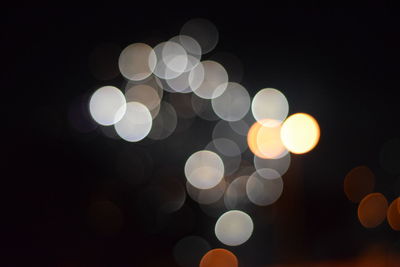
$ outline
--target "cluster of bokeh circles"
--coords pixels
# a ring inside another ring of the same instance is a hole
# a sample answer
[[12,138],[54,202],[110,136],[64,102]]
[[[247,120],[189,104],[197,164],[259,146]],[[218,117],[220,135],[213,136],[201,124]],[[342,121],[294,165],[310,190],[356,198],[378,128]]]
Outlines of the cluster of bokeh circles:
[[[374,172],[368,167],[364,165],[360,165],[350,170],[345,177],[344,182],[344,191],[348,199],[354,203],[358,203],[357,215],[359,221],[364,228],[374,228],[382,224],[386,219],[392,230],[399,231],[400,229],[400,198],[397,197],[391,201],[390,205],[385,195],[379,192],[375,192],[375,185],[376,181]],[[400,139],[393,139],[388,141],[382,146],[379,158],[381,168],[387,173],[385,174],[399,176],[400,174],[400,159],[397,152],[400,147]],[[394,185],[395,190],[397,190],[398,185]]]
[[[121,138],[129,142],[138,142],[144,139],[163,140],[172,134],[178,126],[178,117],[190,117],[197,116],[203,120],[217,121],[212,132],[212,138],[203,150],[193,152],[187,159],[183,171],[186,178],[186,193],[208,214],[223,205],[225,211],[217,216],[214,229],[216,238],[225,246],[238,246],[246,242],[252,236],[254,228],[253,221],[247,210],[250,205],[267,206],[276,202],[282,194],[284,187],[283,176],[289,168],[291,160],[290,153],[303,154],[309,152],[317,145],[320,135],[320,128],[315,118],[308,114],[300,113],[289,115],[289,104],[286,97],[281,91],[271,88],[261,89],[252,97],[243,85],[231,79],[222,63],[210,59],[204,60],[203,56],[215,48],[219,38],[218,30],[210,21],[203,19],[193,19],[184,24],[179,35],[152,47],[144,43],[134,43],[124,48],[119,56],[118,63],[119,71],[126,80],[125,87],[121,89],[113,86],[104,86],[96,90],[91,96],[89,103],[89,110],[92,118],[100,125],[114,127],[115,133]],[[211,249],[199,237],[189,236],[178,242],[175,248],[177,262],[183,266],[190,266],[191,259],[186,259],[186,253],[179,253],[191,247],[203,252],[197,263],[201,266],[238,266],[238,260],[234,254],[223,248]],[[243,160],[242,156],[250,149],[252,159],[250,163]]]

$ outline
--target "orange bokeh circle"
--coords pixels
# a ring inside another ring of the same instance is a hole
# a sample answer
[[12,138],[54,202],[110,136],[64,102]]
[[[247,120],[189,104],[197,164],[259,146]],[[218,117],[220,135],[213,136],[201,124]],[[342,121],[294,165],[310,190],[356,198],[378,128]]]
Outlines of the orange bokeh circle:
[[208,251],[204,256],[203,256],[200,262],[200,267],[237,267],[238,265],[238,260],[236,256],[231,252],[225,249],[219,248]]

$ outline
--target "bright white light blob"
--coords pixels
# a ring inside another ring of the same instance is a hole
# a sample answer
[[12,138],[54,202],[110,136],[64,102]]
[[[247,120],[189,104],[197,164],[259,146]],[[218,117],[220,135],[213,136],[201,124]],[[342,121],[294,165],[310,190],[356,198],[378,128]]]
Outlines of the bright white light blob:
[[306,153],[312,150],[318,143],[320,136],[320,129],[318,123],[315,118],[314,118],[308,114],[302,113],[297,113],[288,117],[282,125],[280,133],[281,139],[283,144],[289,151],[293,153],[300,154]]
[[222,179],[224,175],[224,165],[222,159],[215,153],[211,151],[204,150],[193,153],[186,162],[184,171],[187,179],[194,187],[201,189],[208,189],[213,187],[217,185]]
[[214,24],[207,20],[200,18],[196,18],[198,19],[193,19],[185,23],[181,29],[180,34],[183,35],[189,36],[195,39],[200,45],[202,49],[202,53],[205,54],[209,52],[214,49],[217,44],[219,38],[219,34],[217,29]]
[[[266,169],[264,168],[273,169],[278,172],[281,176],[285,174],[287,171],[290,165],[291,159],[290,153],[287,153],[286,155],[280,158],[276,159],[266,159],[258,157],[254,154],[254,165],[257,170]],[[261,172],[260,175],[264,172]]]
[[121,91],[117,88],[112,86],[105,86],[96,90],[91,97],[89,103],[89,110],[91,115],[96,122],[100,124],[105,126],[112,125],[119,121],[124,116],[126,109],[126,101],[124,96]]
[[153,121],[152,129],[148,135],[149,138],[152,139],[156,140],[160,140],[164,139],[168,137],[173,133],[176,128],[177,124],[177,116],[175,110],[172,105],[164,101],[163,101],[160,106],[160,110],[157,116]]
[[239,176],[229,184],[229,185],[225,192],[224,196],[224,200],[225,204],[228,209],[238,209],[243,210],[247,208],[248,204],[250,204],[250,202],[247,196],[246,191],[246,187],[247,181],[249,178],[249,176]]
[[[275,126],[275,123],[279,123],[283,121],[287,117],[289,109],[288,101],[283,93],[276,89],[271,88],[267,88],[261,90],[254,96],[251,107],[254,118],[259,122],[263,121],[266,126]],[[269,120],[263,120],[267,118]]]
[[215,227],[215,234],[219,241],[226,245],[231,246],[237,246],[242,244],[246,242],[251,236],[254,228],[252,220],[250,216],[243,212],[238,210],[232,210],[223,214],[217,221]]
[[[275,174],[272,169],[260,169],[252,174],[248,180],[246,186],[246,192],[248,197],[251,202],[259,206],[266,206],[272,204],[278,200],[281,195],[283,191],[283,180],[275,170]],[[262,175],[258,174],[261,173]]]
[[214,61],[207,60],[201,62],[190,72],[189,77],[189,81],[192,89],[195,94],[202,98],[209,99],[215,98],[219,96],[224,93],[228,84],[228,75],[224,67],[218,63]]
[[152,117],[150,112],[146,106],[138,102],[128,102],[126,105],[126,111],[122,119],[115,124],[115,128],[119,136],[123,139],[130,142],[136,142],[141,140],[147,136],[151,129],[152,125]]
[[230,82],[226,85],[221,85],[226,88],[223,93],[219,96],[212,99],[212,106],[215,113],[222,119],[228,121],[237,121],[243,118],[249,110],[250,106],[250,97],[246,89],[241,85],[237,83]]
[[152,87],[148,85],[144,84],[139,84],[129,88],[125,93],[125,97],[127,102],[138,102],[143,104],[147,107],[150,112],[152,116],[152,118],[155,118],[159,112],[161,99],[157,91]]
[[201,204],[210,204],[215,202],[219,200],[223,195],[225,191],[226,186],[226,182],[224,180],[220,180],[222,181],[217,185],[209,189],[199,189],[193,186],[188,182],[186,184],[186,189],[189,196],[195,201]]
[[146,44],[142,43],[135,43],[128,46],[121,52],[118,63],[121,74],[127,79],[137,81],[142,80],[150,76],[153,72],[155,68],[157,60],[156,54],[152,48]]

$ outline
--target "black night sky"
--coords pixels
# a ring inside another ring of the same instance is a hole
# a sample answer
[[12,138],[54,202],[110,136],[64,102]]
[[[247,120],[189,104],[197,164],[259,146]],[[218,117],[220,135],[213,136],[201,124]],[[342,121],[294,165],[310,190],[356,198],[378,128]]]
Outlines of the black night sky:
[[[192,235],[201,236],[214,248],[222,247],[231,250],[239,259],[239,266],[287,266],[279,264],[295,263],[302,267],[314,262],[351,262],[374,248],[391,255],[399,252],[399,234],[385,221],[374,229],[365,229],[357,219],[357,205],[349,201],[343,191],[343,181],[347,173],[356,166],[366,165],[374,172],[376,181],[374,192],[383,193],[390,204],[400,193],[399,175],[384,172],[380,164],[379,157],[382,146],[389,140],[400,137],[399,127],[398,92],[400,33],[396,10],[379,7],[353,9],[287,8],[278,9],[241,7],[176,9],[159,7],[154,3],[146,7],[102,9],[24,9],[4,10],[2,26],[2,107],[3,159],[2,176],[3,186],[2,233],[3,266],[178,266],[173,255],[173,247],[183,237]],[[189,196],[180,210],[168,215],[156,215],[157,199],[143,193],[160,180],[171,177],[184,184],[183,168],[186,160],[193,152],[204,148],[211,139],[214,123],[196,118],[188,130],[174,134],[162,141],[144,140],[138,143],[130,143],[105,137],[100,128],[83,134],[72,127],[69,118],[70,106],[79,99],[87,99],[94,90],[104,85],[123,86],[122,75],[107,81],[97,80],[91,73],[89,62],[92,51],[100,44],[111,43],[121,48],[135,42],[144,42],[153,46],[178,34],[184,22],[197,17],[208,19],[219,29],[219,42],[215,49],[203,57],[212,58],[217,52],[228,52],[240,58],[243,69],[242,83],[253,97],[259,89],[270,87],[282,90],[289,102],[289,114],[304,112],[311,114],[318,120],[321,130],[321,138],[317,147],[308,154],[293,155],[290,169],[284,176],[285,187],[281,199],[271,206],[257,208],[253,211],[254,231],[249,241],[239,247],[228,247],[218,242],[212,230],[217,219],[206,215]],[[118,207],[118,212],[106,215],[100,212],[100,220],[118,224],[118,231],[105,234],[97,230],[90,206],[97,201],[110,201]],[[126,155],[138,155],[149,160],[131,164],[128,174],[117,167]],[[128,175],[139,176],[144,182],[133,184],[124,179]]]

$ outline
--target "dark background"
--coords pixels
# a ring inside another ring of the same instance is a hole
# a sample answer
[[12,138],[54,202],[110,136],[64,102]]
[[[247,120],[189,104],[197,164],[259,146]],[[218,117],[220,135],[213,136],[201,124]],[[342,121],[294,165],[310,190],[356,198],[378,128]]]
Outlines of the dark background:
[[[217,8],[210,7],[181,9],[159,7],[154,3],[145,7],[93,10],[63,9],[23,9],[5,10],[2,34],[2,98],[3,168],[4,207],[1,212],[4,225],[2,238],[5,266],[175,266],[172,249],[183,236],[199,235],[205,238],[213,248],[222,246],[211,233],[216,218],[207,217],[189,197],[183,209],[169,216],[159,229],[148,223],[146,216],[151,216],[153,208],[137,197],[158,173],[167,168],[177,179],[184,179],[183,170],[185,159],[210,141],[213,123],[197,120],[187,132],[170,137],[164,141],[132,144],[107,138],[98,130],[88,133],[79,133],[72,128],[68,119],[68,110],[75,99],[107,84],[119,85],[123,82],[120,76],[110,81],[97,81],[88,69],[88,59],[95,46],[105,42],[111,42],[123,48],[131,43],[152,40],[166,40],[178,34],[181,26],[191,18],[204,17],[216,25],[220,36],[218,45],[205,59],[220,51],[230,52],[241,60],[244,71],[243,84],[253,96],[260,88],[271,87],[280,89],[288,99],[291,113],[304,112],[311,114],[319,121],[321,129],[320,143],[311,153],[293,157],[284,194],[274,207],[259,208],[254,216],[255,230],[251,239],[242,246],[231,248],[243,266],[264,266],[280,263],[354,259],[375,244],[396,253],[400,236],[385,223],[374,229],[364,229],[357,220],[357,205],[349,202],[343,192],[343,180],[347,172],[357,165],[368,165],[376,176],[375,191],[381,192],[392,202],[400,190],[396,176],[385,173],[379,165],[379,153],[382,145],[388,140],[399,136],[398,79],[399,24],[396,19],[397,11],[380,7],[353,9],[286,8],[282,9],[233,7]],[[88,217],[88,209],[95,200],[109,200],[120,208],[123,224],[117,234],[103,235],[94,229]],[[144,172],[147,182],[134,186],[121,179],[114,167],[120,151],[128,148],[133,153],[146,153],[152,160]]]

